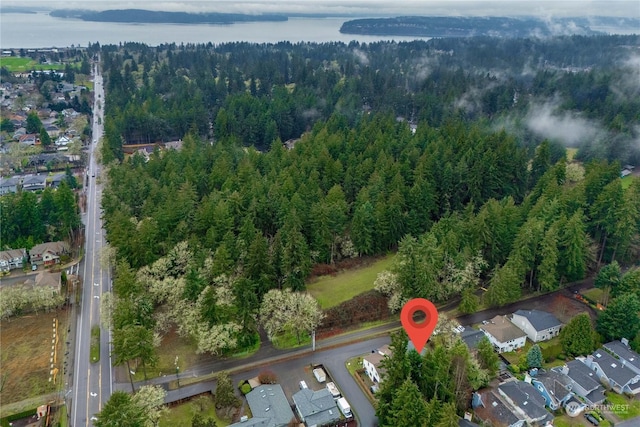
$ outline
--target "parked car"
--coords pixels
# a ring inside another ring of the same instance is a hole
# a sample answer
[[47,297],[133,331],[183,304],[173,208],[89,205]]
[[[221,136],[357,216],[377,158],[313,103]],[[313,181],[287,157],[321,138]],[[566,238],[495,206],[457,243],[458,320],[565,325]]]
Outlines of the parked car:
[[588,413],[587,413],[584,415],[588,422],[589,421],[592,425],[596,426],[599,426],[599,422],[592,414]]
[[305,381],[303,380],[299,382],[299,387],[302,391],[302,389],[307,389],[308,387]]
[[36,271],[38,267],[37,264],[32,264],[31,266],[31,270],[34,271]]

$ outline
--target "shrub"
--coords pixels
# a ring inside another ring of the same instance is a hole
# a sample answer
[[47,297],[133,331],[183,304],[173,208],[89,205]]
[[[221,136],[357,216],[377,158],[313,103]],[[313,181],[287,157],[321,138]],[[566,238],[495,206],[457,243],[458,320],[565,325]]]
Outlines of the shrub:
[[271,371],[262,371],[258,376],[258,378],[261,384],[274,384],[277,382],[277,378],[275,374]]
[[334,275],[337,273],[337,269],[335,265],[321,264],[315,264],[312,268],[311,274],[310,275],[311,277],[320,276]]
[[251,391],[252,389],[250,385],[251,384],[245,383],[240,386],[240,390],[243,395],[245,395]]
[[325,311],[326,316],[318,330],[319,335],[323,335],[332,330],[338,328],[342,329],[351,325],[380,320],[388,318],[390,315],[387,302],[387,298],[379,292],[373,290],[358,295],[353,298]]

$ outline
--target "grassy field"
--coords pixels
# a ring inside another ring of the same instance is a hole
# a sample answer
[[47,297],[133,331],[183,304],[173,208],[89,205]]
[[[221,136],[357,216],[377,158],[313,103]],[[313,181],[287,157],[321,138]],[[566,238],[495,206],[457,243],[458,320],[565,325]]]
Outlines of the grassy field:
[[11,72],[22,72],[34,70],[61,70],[65,68],[64,64],[41,64],[34,60],[30,58],[14,57],[2,57],[0,60],[0,66],[5,67]]
[[316,279],[314,282],[307,285],[307,289],[312,296],[317,299],[320,305],[323,309],[327,309],[337,305],[373,288],[375,279],[378,273],[391,267],[393,256],[392,254],[380,259],[365,267],[355,269],[339,273],[334,276],[322,276]]
[[612,392],[606,392],[606,400],[612,405],[608,410],[616,414],[620,418],[624,420],[630,419],[640,415],[640,401],[634,399],[630,399],[623,395]]
[[[54,392],[59,382],[55,385],[49,381],[52,332],[53,319],[57,318],[59,322],[58,330],[66,332],[67,310],[61,310],[56,312],[33,314],[14,318],[0,322],[0,374],[5,382],[0,395],[4,413],[8,404]],[[62,356],[64,352],[65,336],[60,336],[57,345],[57,368],[62,372]]]
[[640,179],[640,178],[631,176],[627,176],[627,177],[621,179],[621,185],[623,189],[626,189],[631,186],[631,185],[634,181],[635,180]]
[[197,398],[194,400],[202,399],[202,411],[197,402],[195,401],[189,402],[172,407],[166,415],[159,420],[159,427],[169,427],[191,425],[191,419],[195,413],[200,413],[205,419],[211,417],[215,419],[217,427],[224,427],[230,424],[228,421],[220,419],[216,416],[214,403],[212,397],[205,397],[201,398]]
[[[152,378],[165,375],[176,375],[176,355],[178,358],[178,364],[180,371],[179,376],[182,380],[182,372],[197,364],[210,358],[210,356],[196,354],[196,345],[188,338],[183,338],[179,336],[173,330],[163,337],[160,347],[157,349],[158,359],[158,364],[154,367],[147,367],[147,377]],[[135,367],[131,368],[137,372],[134,376],[134,381],[140,381],[144,379],[144,375],[142,366]],[[128,382],[128,374],[124,380]]]
[[594,288],[584,291],[582,291],[582,294],[586,297],[594,301],[598,302],[602,302],[603,293],[604,293],[602,289]]

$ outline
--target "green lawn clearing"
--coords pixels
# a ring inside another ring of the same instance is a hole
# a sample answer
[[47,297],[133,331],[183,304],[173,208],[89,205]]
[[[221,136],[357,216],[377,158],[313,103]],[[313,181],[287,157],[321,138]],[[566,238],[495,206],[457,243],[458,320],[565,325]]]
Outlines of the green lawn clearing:
[[339,273],[334,276],[322,276],[318,278],[312,283],[308,284],[307,289],[312,296],[317,299],[322,309],[327,309],[335,306],[360,294],[373,289],[377,274],[390,268],[393,260],[393,254],[380,259],[365,267],[350,270]]
[[[147,366],[146,369],[147,378],[153,378],[163,376],[173,376],[175,379],[176,371],[176,356],[179,370],[180,383],[182,384],[183,372],[196,365],[207,360],[208,356],[200,354],[196,354],[196,345],[189,337],[181,337],[173,330],[164,335],[162,339],[161,344],[157,349],[158,363],[153,367]],[[135,366],[131,365],[132,369],[136,373],[133,375],[134,381],[139,381],[144,380],[144,371],[141,365]]]
[[210,396],[201,396],[203,397],[198,397],[189,402],[177,405],[168,409],[168,413],[163,416],[159,421],[159,427],[190,426],[193,415],[197,413],[201,414],[204,419],[211,417],[215,419],[217,427],[224,427],[230,424],[228,421],[220,419],[217,417],[213,400]]
[[582,292],[583,295],[593,301],[601,303],[604,291],[601,289],[597,288],[593,288]]
[[33,70],[61,70],[65,68],[64,64],[41,64],[28,57],[25,58],[21,57],[2,57],[0,60],[0,66],[7,68],[11,72],[25,72]]
[[609,405],[606,410],[616,414],[620,419],[626,420],[640,416],[640,401],[634,399],[630,399],[627,397],[610,391],[605,393],[606,395],[606,400]]
[[639,178],[631,176],[627,176],[621,179],[621,185],[623,189],[626,189],[631,186],[631,184]]

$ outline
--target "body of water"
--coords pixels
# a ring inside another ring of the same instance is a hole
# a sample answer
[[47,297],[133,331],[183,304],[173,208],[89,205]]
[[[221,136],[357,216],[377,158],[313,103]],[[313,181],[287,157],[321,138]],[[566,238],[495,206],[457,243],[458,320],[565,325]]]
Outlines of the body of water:
[[27,14],[9,13],[0,15],[0,48],[30,48],[80,46],[87,46],[89,42],[104,44],[117,44],[121,42],[139,42],[154,46],[165,43],[222,43],[240,41],[260,43],[276,43],[281,41],[298,42],[332,42],[339,41],[348,43],[354,40],[361,42],[374,42],[384,40],[409,41],[418,39],[414,37],[349,35],[338,32],[342,23],[352,18],[291,18],[285,22],[260,22],[219,25],[196,24],[192,25],[172,24],[138,24],[91,22],[73,19],[51,17],[47,13]]

